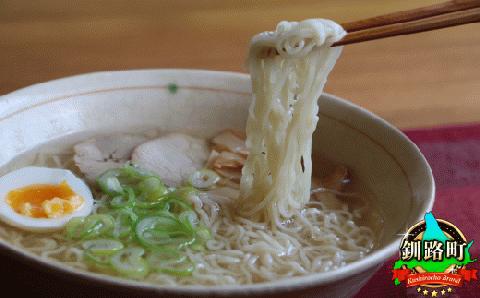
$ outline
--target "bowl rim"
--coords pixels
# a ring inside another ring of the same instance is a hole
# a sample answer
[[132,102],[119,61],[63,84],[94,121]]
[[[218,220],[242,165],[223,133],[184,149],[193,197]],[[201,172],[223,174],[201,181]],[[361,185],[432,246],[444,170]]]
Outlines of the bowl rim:
[[[299,289],[321,285],[350,276],[361,273],[367,268],[377,266],[384,262],[397,251],[398,254],[399,241],[401,236],[397,236],[380,249],[375,250],[362,259],[330,272],[313,273],[303,276],[297,276],[279,280],[254,284],[212,286],[192,285],[178,286],[158,285],[115,277],[113,276],[84,271],[67,266],[57,261],[46,260],[28,251],[16,247],[0,238],[0,252],[15,255],[27,262],[32,260],[37,267],[58,273],[66,272],[72,277],[79,277],[83,279],[116,286],[140,289],[156,293],[167,293],[205,295],[213,294],[222,296],[236,294],[260,293],[275,292]],[[40,86],[67,81],[78,78],[84,78],[107,74],[112,75],[138,72],[155,74],[172,72],[203,76],[210,76],[214,75],[227,76],[240,80],[250,80],[250,76],[244,73],[224,71],[201,70],[191,69],[150,69],[146,70],[131,70],[94,72],[60,78],[43,83],[36,84],[19,89],[0,97],[0,102],[10,103],[7,99],[14,99],[18,96],[25,97],[33,95]],[[426,159],[415,144],[402,132],[382,118],[367,110],[344,99],[327,93],[321,95],[341,104],[347,108],[352,109],[375,122],[379,122],[387,130],[394,134],[399,138],[415,153],[419,163],[427,170],[428,176],[429,195],[422,207],[421,213],[431,211],[434,201],[435,185],[431,169]],[[24,104],[15,107],[13,111],[21,112],[29,105],[27,100]],[[4,116],[12,113],[4,113],[0,112],[0,119]],[[64,94],[64,96],[75,96],[75,94]]]

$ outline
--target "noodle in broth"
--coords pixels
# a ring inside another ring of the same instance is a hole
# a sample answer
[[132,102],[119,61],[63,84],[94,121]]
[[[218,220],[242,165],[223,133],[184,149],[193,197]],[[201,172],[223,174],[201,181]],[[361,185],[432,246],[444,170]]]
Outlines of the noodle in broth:
[[[197,265],[192,275],[179,277],[158,273],[150,273],[143,281],[160,285],[213,285],[246,284],[279,280],[283,278],[333,270],[361,258],[374,248],[375,240],[374,234],[370,226],[358,224],[373,210],[364,197],[356,204],[363,207],[352,210],[347,203],[348,199],[344,200],[330,192],[318,192],[303,209],[296,212],[290,220],[286,221],[275,230],[271,229],[268,223],[260,223],[245,217],[236,215],[236,199],[239,194],[239,185],[235,186],[235,182],[229,182],[229,186],[221,187],[189,197],[202,223],[210,228],[213,238],[206,243],[207,250],[200,252],[187,249],[186,253],[188,258]],[[47,235],[27,232],[0,223],[0,237],[18,247],[23,248],[40,256],[83,270],[89,270],[83,259],[83,251],[80,244],[66,240],[63,231]],[[66,168],[79,172],[74,166],[72,154],[46,154],[42,153],[37,155],[34,165]],[[96,200],[94,214],[106,204],[106,199],[95,192]]]

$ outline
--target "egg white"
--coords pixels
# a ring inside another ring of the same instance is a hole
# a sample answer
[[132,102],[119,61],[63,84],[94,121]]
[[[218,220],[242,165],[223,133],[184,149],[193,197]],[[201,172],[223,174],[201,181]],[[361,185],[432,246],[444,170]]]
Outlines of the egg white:
[[[0,178],[0,220],[10,225],[24,230],[38,232],[49,232],[61,229],[71,218],[76,217],[87,216],[92,212],[94,200],[91,191],[84,181],[78,178],[70,170],[41,167],[35,167],[31,166],[22,168],[11,172]],[[13,190],[35,184],[59,184],[63,181],[66,181],[74,193],[82,197],[84,201],[82,206],[71,213],[57,218],[35,218],[16,213],[6,200],[8,193]]]

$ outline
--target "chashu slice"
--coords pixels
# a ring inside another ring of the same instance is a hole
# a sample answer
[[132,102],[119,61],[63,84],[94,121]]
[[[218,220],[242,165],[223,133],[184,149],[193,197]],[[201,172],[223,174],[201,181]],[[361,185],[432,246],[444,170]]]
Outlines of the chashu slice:
[[132,153],[132,162],[140,167],[154,172],[160,176],[167,185],[171,186],[178,186],[196,170],[203,168],[209,156],[209,146],[205,140],[178,133],[172,133],[138,146]]
[[76,165],[85,176],[88,181],[93,182],[101,174],[110,169],[120,167],[130,160],[133,149],[148,140],[146,137],[139,135],[120,134],[116,135],[102,137],[98,137],[85,141],[74,146],[74,160]]

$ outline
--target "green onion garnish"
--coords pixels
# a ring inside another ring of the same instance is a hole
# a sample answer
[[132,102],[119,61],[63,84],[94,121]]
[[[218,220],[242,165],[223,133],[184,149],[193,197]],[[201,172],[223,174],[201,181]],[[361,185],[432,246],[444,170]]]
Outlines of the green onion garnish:
[[197,172],[190,181],[191,186],[176,188],[168,188],[158,176],[150,172],[131,165],[126,165],[120,168],[108,170],[97,179],[97,183],[102,194],[108,197],[108,202],[98,209],[96,214],[71,219],[64,230],[68,239],[83,240],[84,259],[87,264],[101,271],[112,272],[132,278],[140,278],[152,271],[179,276],[191,275],[196,265],[186,257],[184,250],[188,248],[198,251],[205,250],[205,242],[211,238],[210,231],[200,224],[199,218],[188,198],[198,193],[197,188],[206,189],[213,187],[219,177],[206,170]]

